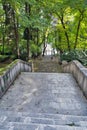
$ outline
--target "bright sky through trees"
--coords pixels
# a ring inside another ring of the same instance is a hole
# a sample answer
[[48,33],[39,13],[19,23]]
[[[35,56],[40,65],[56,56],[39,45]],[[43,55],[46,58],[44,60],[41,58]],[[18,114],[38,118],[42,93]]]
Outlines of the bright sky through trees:
[[[56,49],[57,50],[67,50],[69,51],[73,49],[83,49],[87,48],[87,0],[77,0],[79,1],[73,0],[42,0],[44,1],[38,0],[0,0],[0,52],[1,54],[5,54],[9,53],[10,54],[14,54],[18,57],[27,57],[29,60],[29,54],[30,54],[35,57],[36,56],[40,55],[42,46],[43,46],[43,55],[46,48],[46,44],[48,43],[52,43],[52,47]],[[26,34],[24,32],[27,30]]]

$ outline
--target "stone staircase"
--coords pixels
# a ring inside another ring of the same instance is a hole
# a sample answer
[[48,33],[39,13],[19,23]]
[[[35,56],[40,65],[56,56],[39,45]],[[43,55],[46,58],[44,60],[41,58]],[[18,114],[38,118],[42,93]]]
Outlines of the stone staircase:
[[28,73],[22,72],[7,92],[0,101],[0,130],[87,130],[87,101],[83,94],[78,85],[71,74],[66,73]]
[[18,112],[14,112],[14,113],[10,111],[9,113],[9,111],[4,113],[3,114],[3,116],[1,113],[2,117],[0,119],[1,120],[0,129],[3,130],[7,129],[10,130],[10,129],[17,130],[87,130],[87,116],[83,117],[85,116],[78,116],[68,115],[52,114],[40,114],[42,113],[35,114],[33,113],[29,114],[31,113]]
[[62,68],[61,65],[58,64],[58,57],[44,56],[41,60],[37,59],[33,61],[34,68],[34,72],[42,72],[45,73],[43,72],[54,73],[61,73],[62,72]]

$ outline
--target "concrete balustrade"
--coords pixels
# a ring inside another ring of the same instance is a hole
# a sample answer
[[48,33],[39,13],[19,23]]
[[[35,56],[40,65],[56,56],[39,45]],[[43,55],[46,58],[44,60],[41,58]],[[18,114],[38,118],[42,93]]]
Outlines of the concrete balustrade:
[[69,63],[62,62],[64,63],[63,66],[63,71],[65,72],[72,73],[74,77],[78,83],[83,92],[87,99],[87,68],[84,67],[80,62],[75,60],[76,61],[73,61]]
[[32,63],[28,63],[21,60],[17,60],[13,62],[4,69],[5,70],[0,71],[0,99],[7,90],[16,78],[21,72],[32,72]]

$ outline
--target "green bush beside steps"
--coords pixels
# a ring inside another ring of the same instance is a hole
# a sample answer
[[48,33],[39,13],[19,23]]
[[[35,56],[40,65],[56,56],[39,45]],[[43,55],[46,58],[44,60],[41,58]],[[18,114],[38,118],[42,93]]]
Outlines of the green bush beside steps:
[[74,50],[70,51],[65,51],[60,55],[60,59],[61,61],[65,60],[65,61],[69,62],[73,60],[77,60],[81,62],[84,66],[87,66],[87,50]]

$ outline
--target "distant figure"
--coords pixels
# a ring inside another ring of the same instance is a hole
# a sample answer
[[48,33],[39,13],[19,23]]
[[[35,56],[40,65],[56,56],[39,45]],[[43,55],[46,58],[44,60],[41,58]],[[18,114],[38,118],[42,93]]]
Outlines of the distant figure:
[[51,60],[53,60],[53,56],[51,56]]

